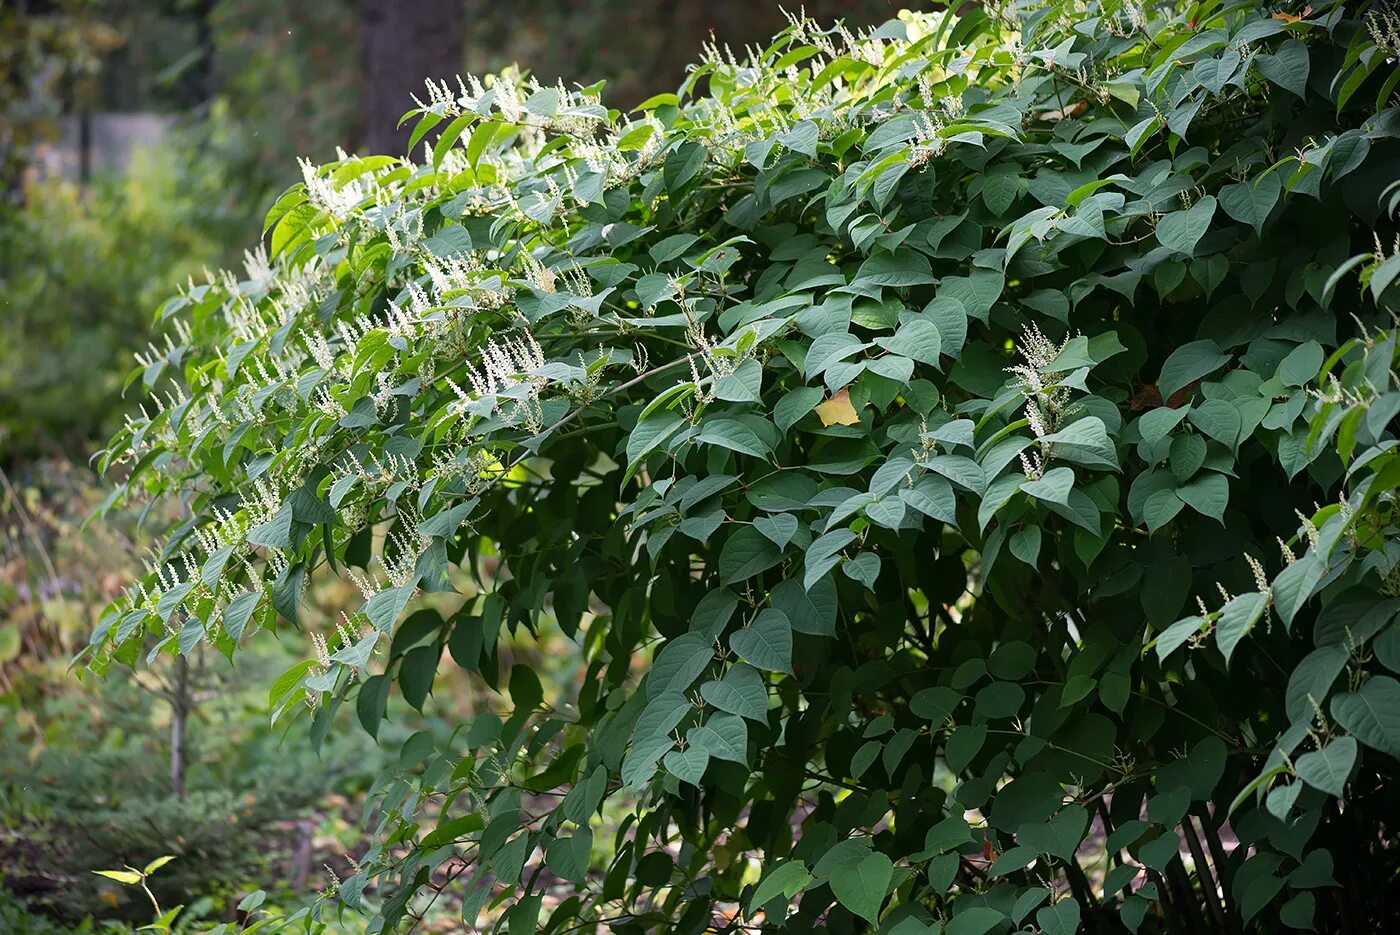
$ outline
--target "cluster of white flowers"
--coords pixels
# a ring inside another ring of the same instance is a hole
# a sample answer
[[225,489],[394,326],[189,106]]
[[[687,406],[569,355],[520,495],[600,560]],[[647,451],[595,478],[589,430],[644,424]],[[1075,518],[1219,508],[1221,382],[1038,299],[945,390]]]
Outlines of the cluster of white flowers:
[[1367,13],[1365,21],[1368,32],[1376,46],[1385,53],[1387,64],[1393,64],[1400,60],[1400,13],[1393,5],[1382,3],[1375,6]]
[[365,462],[353,451],[346,452],[342,462],[331,471],[339,478],[353,477],[367,490],[380,492],[401,481],[416,482],[418,474],[413,461],[401,455],[385,454],[382,458],[370,452]]
[[544,352],[529,329],[522,329],[521,336],[488,339],[483,345],[481,359],[478,365],[468,365],[466,372],[469,381],[478,398],[499,394],[516,385],[529,384],[539,390],[539,380],[528,375],[544,365]]
[[915,137],[908,160],[912,168],[919,168],[942,155],[948,142],[940,135],[945,125],[939,115],[921,112],[914,116]]
[[1136,0],[1122,0],[1121,4],[1110,12],[1104,21],[1107,31],[1112,35],[1119,38],[1131,38],[1142,33],[1146,26],[1146,18],[1143,6]]
[[[178,349],[171,334],[167,333],[163,335],[164,349],[159,348],[154,342],[148,342],[146,351],[137,351],[134,356],[138,363],[144,368],[148,368],[160,361],[166,360]],[[177,335],[181,340],[181,344],[188,344],[190,340],[189,326],[181,319],[177,318],[173,320]]]
[[[1045,371],[1068,345],[1068,338],[1058,345],[1049,340],[1033,322],[1023,332],[1016,348],[1025,362],[1005,369],[1017,379],[1026,400],[1024,412],[1035,439],[1041,440],[1055,431],[1066,413],[1069,402],[1069,390],[1058,383],[1062,374]],[[1038,450],[1028,455],[1024,452],[1019,455],[1023,470],[1028,478],[1039,479],[1053,455],[1053,444],[1041,441]]]
[[412,253],[421,249],[421,244],[424,238],[424,228],[422,212],[415,208],[411,209],[402,202],[392,199],[387,192],[382,192],[383,202],[377,205],[381,210],[376,212],[377,222],[374,226],[384,231],[390,247],[397,253]]
[[[706,403],[714,400],[715,388],[718,381],[735,373],[741,364],[752,357],[756,348],[752,347],[738,353],[729,348],[721,348],[711,341],[700,324],[692,318],[687,328],[687,341],[695,351],[689,358],[694,392],[697,402]],[[708,390],[701,390],[702,381],[696,360],[702,361],[711,378]]]
[[301,336],[302,341],[307,351],[320,369],[328,373],[334,372],[336,368],[336,356],[324,334],[319,331],[304,331]]
[[313,206],[341,223],[348,221],[360,211],[362,205],[372,197],[372,189],[363,177],[350,180],[339,186],[331,179],[321,174],[319,168],[307,158],[299,160],[308,197]]
[[[210,521],[193,530],[190,544],[172,559],[160,558],[164,551],[153,547],[145,564],[144,574],[125,590],[119,606],[156,613],[163,595],[184,584],[190,585],[185,601],[209,594],[214,600],[214,615],[227,605],[231,589],[222,576],[204,581],[204,564],[221,551],[227,549],[228,553],[218,564],[220,569],[231,564],[243,566],[253,582],[261,581],[248,563],[254,549],[247,541],[248,531],[272,517],[281,506],[282,496],[277,486],[264,476],[255,479],[236,511],[215,505],[210,511]],[[267,559],[270,566],[280,571],[286,567],[286,559],[275,550],[268,550]],[[264,581],[259,587],[266,592],[268,586]]]
[[498,271],[485,269],[475,257],[469,254],[459,254],[448,258],[431,258],[424,265],[432,291],[432,301],[438,305],[446,305],[451,299],[461,296],[468,296],[476,308],[486,310],[502,308],[510,299],[505,282]]
[[[424,111],[442,117],[455,117],[465,113],[486,113],[491,106],[507,122],[581,138],[591,137],[606,116],[597,94],[580,90],[571,92],[558,80],[554,86],[545,86],[532,76],[520,82],[512,71],[506,71],[488,77],[485,85],[476,75],[458,76],[456,92],[444,81],[436,82],[430,79],[425,82],[428,100],[424,101],[415,95],[412,100]],[[536,96],[553,95],[556,106],[543,113],[532,112],[530,99]]]
[[244,266],[248,281],[253,285],[253,291],[264,291],[275,277],[276,273],[271,264],[265,245],[260,243],[252,250],[245,250],[243,256]]
[[[366,625],[360,617],[352,618],[342,612],[336,624],[336,644],[333,648],[324,634],[315,630],[311,634],[314,662],[312,670],[314,675],[323,676],[330,670],[333,664],[332,656],[355,645],[362,639],[374,633],[373,628]],[[313,708],[318,707],[320,696],[319,692],[309,692],[306,699],[307,705]],[[376,648],[373,652],[377,655],[380,651]]]
[[556,289],[557,275],[553,270],[546,266],[533,253],[525,253],[523,259],[526,280],[536,289],[545,293],[554,293]]
[[835,59],[843,55],[877,66],[883,64],[885,56],[885,41],[873,38],[871,30],[862,30],[859,34],[853,33],[843,24],[839,24],[833,29],[823,29],[818,22],[806,16],[805,12],[793,13],[784,9],[784,14],[790,24],[794,36],[798,43],[813,46],[828,59]]

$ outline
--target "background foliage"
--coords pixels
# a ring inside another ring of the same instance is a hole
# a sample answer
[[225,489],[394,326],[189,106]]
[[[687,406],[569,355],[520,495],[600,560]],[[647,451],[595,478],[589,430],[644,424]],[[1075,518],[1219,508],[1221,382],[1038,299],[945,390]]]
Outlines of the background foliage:
[[[122,398],[122,377],[130,355],[156,336],[149,321],[170,281],[199,273],[212,258],[232,259],[224,245],[246,229],[247,211],[233,208],[227,198],[228,182],[217,164],[193,165],[179,143],[167,149],[139,152],[130,171],[122,177],[103,178],[85,189],[57,178],[29,186],[24,203],[9,210],[0,233],[0,285],[14,330],[0,355],[0,445],[11,451],[81,450],[99,431],[113,431],[132,403]],[[74,373],[88,375],[75,382]]]
[[[89,649],[93,667],[237,647],[258,631],[296,624],[305,582],[327,572],[356,580],[365,604],[270,688],[278,719],[305,714],[317,742],[349,711],[374,735],[389,707],[422,708],[447,657],[501,693],[449,738],[416,733],[379,785],[378,836],[337,889],[341,906],[370,909],[386,929],[453,891],[468,925],[489,902],[511,930],[702,931],[713,925],[968,934],[995,930],[1373,928],[1392,913],[1397,718],[1395,367],[1397,21],[1386,8],[1110,4],[1034,4],[907,18],[858,36],[800,21],[748,58],[712,49],[682,89],[621,115],[590,93],[500,79],[428,93],[415,132],[434,146],[424,165],[382,155],[311,167],[269,214],[270,262],[190,288],[163,307],[181,341],[143,361],[136,381],[179,380],[179,394],[120,433],[104,461],[125,466],[127,499],[175,497],[190,510],[148,573],[105,617]],[[582,677],[558,683],[504,657],[500,635],[557,631],[575,642]]]

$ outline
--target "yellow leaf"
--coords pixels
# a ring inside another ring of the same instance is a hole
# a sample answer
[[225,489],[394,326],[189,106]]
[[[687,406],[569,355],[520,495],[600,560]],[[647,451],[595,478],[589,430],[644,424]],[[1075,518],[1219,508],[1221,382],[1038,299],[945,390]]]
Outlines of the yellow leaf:
[[829,426],[834,424],[849,425],[859,424],[859,416],[850,401],[848,390],[844,388],[836,393],[832,398],[816,405],[815,410],[824,425]]
[[175,859],[175,855],[168,855],[157,858],[150,863],[141,872],[143,876],[148,876],[171,861]]
[[1274,13],[1271,18],[1288,23],[1296,23],[1301,21],[1301,17],[1296,15],[1283,12]]
[[1080,100],[1071,104],[1063,110],[1053,110],[1042,114],[1042,119],[1049,121],[1056,121],[1076,117],[1080,115],[1086,111],[1088,107],[1088,102],[1084,100]]
[[129,868],[126,870],[94,870],[93,873],[127,885],[135,885],[141,882],[142,877],[140,873]]

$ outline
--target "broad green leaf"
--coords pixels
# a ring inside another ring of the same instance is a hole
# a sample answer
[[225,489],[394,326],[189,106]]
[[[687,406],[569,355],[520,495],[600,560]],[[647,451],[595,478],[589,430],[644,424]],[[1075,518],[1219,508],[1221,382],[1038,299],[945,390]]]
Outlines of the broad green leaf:
[[935,324],[926,318],[919,317],[906,320],[892,337],[876,338],[876,343],[888,351],[933,366],[938,366],[941,349],[941,336]]
[[1356,737],[1346,736],[1332,739],[1322,749],[1303,754],[1295,761],[1295,771],[1298,777],[1308,784],[1333,797],[1341,797],[1357,758],[1358,746]]
[[930,475],[924,477],[912,488],[905,487],[899,490],[899,496],[908,506],[929,517],[951,525],[956,525],[956,499],[950,484],[941,477]]
[[715,445],[758,458],[765,458],[771,453],[767,445],[751,427],[735,419],[727,418],[711,418],[702,423],[696,441],[702,444]]
[[1280,363],[1277,369],[1277,377],[1286,386],[1302,387],[1311,383],[1317,376],[1323,361],[1323,352],[1321,346],[1315,341],[1308,341],[1294,349]]
[[1204,629],[1207,622],[1205,618],[1200,616],[1191,616],[1177,621],[1167,628],[1150,644],[1148,648],[1155,648],[1159,660],[1164,660],[1173,652]]
[[1118,457],[1103,420],[1096,416],[1088,416],[1076,419],[1063,429],[1046,435],[1040,441],[1054,445],[1054,457],[1092,468],[1115,471],[1119,469]]
[[1347,663],[1349,655],[1344,648],[1335,646],[1317,648],[1302,660],[1294,669],[1290,676],[1286,694],[1286,712],[1290,720],[1295,723],[1302,721],[1310,723],[1318,712],[1325,710],[1324,706],[1328,693]]
[[1207,195],[1199,200],[1188,209],[1167,214],[1159,221],[1156,232],[1158,241],[1167,248],[1190,256],[1194,255],[1196,247],[1209,227],[1215,212],[1217,203],[1215,197]]
[[687,743],[708,753],[712,758],[731,761],[747,766],[747,728],[742,718],[728,713],[718,713],[711,716],[703,725],[691,729],[687,735]]
[[1004,172],[996,172],[986,176],[981,193],[984,202],[994,215],[1003,216],[1020,193],[1022,181],[1017,173],[1012,169]]
[[1034,567],[1038,558],[1042,541],[1042,534],[1040,528],[1033,526],[1026,526],[1013,533],[1008,542],[1009,547],[1013,555],[1026,564]]
[[1050,906],[1039,909],[1036,915],[1036,921],[1044,935],[1074,935],[1079,931],[1081,912],[1079,904],[1074,898],[1067,897],[1060,899]]
[[973,843],[973,830],[962,816],[951,816],[930,827],[925,836],[923,850],[910,859],[921,861],[956,848]]
[[975,696],[974,711],[978,716],[988,718],[1010,718],[1016,716],[1025,699],[1025,690],[1017,683],[1005,681],[996,681],[979,690]]
[[768,536],[752,526],[739,527],[726,541],[720,553],[718,565],[722,582],[727,584],[748,579],[779,563],[783,554]]
[[993,908],[985,906],[975,906],[955,915],[944,928],[944,935],[985,935],[1007,920],[1005,914]]
[[1357,691],[1337,694],[1333,697],[1330,709],[1339,724],[1364,744],[1400,760],[1400,683],[1388,676],[1374,676],[1366,681]]
[[1072,859],[1085,834],[1089,824],[1089,814],[1082,806],[1069,805],[1062,809],[1047,822],[1026,824],[1016,828],[1017,841],[1040,853],[1058,857],[1065,860]]
[[881,558],[875,553],[867,551],[858,554],[842,565],[842,570],[845,575],[862,584],[868,589],[873,591],[882,566]]
[[800,861],[790,860],[775,865],[762,879],[751,896],[748,905],[748,914],[751,918],[757,911],[780,896],[789,901],[805,889],[812,881],[812,875]]
[[1379,302],[1382,296],[1389,287],[1400,278],[1400,253],[1392,253],[1372,271],[1370,281],[1370,290],[1374,299]]
[[780,399],[774,409],[774,420],[780,430],[785,433],[804,416],[811,412],[826,396],[820,387],[800,387],[789,392]]
[[756,668],[771,671],[792,673],[792,627],[786,615],[781,611],[769,608],[760,612],[751,625],[733,632],[730,637],[730,645],[737,656]]
[[720,377],[715,381],[715,394],[720,399],[735,402],[757,402],[762,390],[763,373],[761,365],[755,360],[749,359],[741,362],[734,372]]
[[1056,503],[1065,504],[1076,480],[1073,471],[1066,467],[1057,467],[1048,471],[1041,478],[1024,482],[1020,486],[1021,490],[1031,496]]
[[1235,447],[1239,439],[1242,423],[1240,410],[1232,402],[1217,398],[1205,400],[1191,409],[1189,415],[1190,422],[1205,434],[1231,449]]
[[700,747],[693,746],[682,750],[672,750],[664,755],[663,762],[668,772],[682,781],[694,786],[699,786],[709,762],[710,754],[708,750]]
[[1275,579],[1271,589],[1273,596],[1275,609],[1286,625],[1290,625],[1298,611],[1311,596],[1325,570],[1324,564],[1314,555],[1309,555],[1283,569]]
[[1231,600],[1221,609],[1216,624],[1217,644],[1228,665],[1236,647],[1262,617],[1268,604],[1264,595],[1254,592],[1238,595]]
[[796,152],[815,158],[819,131],[818,125],[812,121],[802,121],[777,137],[778,141],[788,148]]
[[1230,355],[1224,353],[1213,340],[1205,339],[1192,342],[1177,348],[1162,365],[1159,381],[1159,388],[1162,396],[1165,400],[1192,382],[1211,374],[1230,361]]
[[940,352],[954,358],[958,358],[966,341],[968,328],[968,311],[962,302],[952,294],[953,290],[938,294],[924,309],[923,314],[928,317],[937,329],[940,336]]
[[162,867],[176,859],[175,855],[167,855],[157,858],[148,863],[141,871],[141,876],[149,876]]
[[917,716],[941,726],[946,721],[963,698],[962,694],[949,687],[940,686],[924,689],[915,694],[910,701],[910,709]]
[[1221,189],[1219,199],[1220,205],[1230,217],[1255,229],[1256,233],[1262,233],[1263,226],[1280,197],[1282,186],[1278,173],[1268,173],[1254,180],[1228,185]]
[[442,647],[436,645],[420,646],[409,651],[405,656],[400,666],[398,677],[404,700],[412,707],[421,711],[434,681]]
[[413,596],[416,588],[412,585],[403,585],[379,592],[369,599],[361,610],[379,632],[390,632],[401,616],[409,601]]
[[1255,57],[1254,62],[1261,74],[1271,82],[1288,91],[1299,98],[1305,97],[1307,83],[1310,72],[1310,59],[1307,45],[1299,39],[1291,39],[1281,44],[1272,54],[1262,54]]
[[222,620],[224,628],[230,637],[236,641],[242,638],[248,624],[260,602],[262,595],[257,592],[243,592],[233,599],[226,608]]
[[1151,410],[1139,418],[1139,429],[1142,439],[1149,443],[1154,443],[1166,437],[1186,416],[1189,410],[1185,408],[1172,409],[1164,406]]
[[93,873],[116,881],[128,885],[135,885],[140,883],[142,879],[142,875],[138,872],[129,870],[124,871],[120,870],[94,870]]
[[656,657],[648,674],[646,695],[650,700],[666,692],[685,692],[714,658],[714,649],[710,640],[706,635],[692,632],[683,634],[667,642]]
[[588,828],[576,829],[571,835],[556,838],[546,847],[545,864],[552,872],[565,880],[581,885],[587,877],[589,866],[589,857],[594,837]]
[[720,680],[710,681],[701,685],[700,692],[705,701],[722,711],[761,722],[766,720],[768,711],[768,697],[761,677],[752,666],[741,663],[731,667]]
[[1183,500],[1178,496],[1176,490],[1162,489],[1149,494],[1143,506],[1143,515],[1148,528],[1149,532],[1155,532],[1167,524],[1179,514],[1185,505]]
[[1223,524],[1223,515],[1229,499],[1229,487],[1226,478],[1219,474],[1206,474],[1177,489],[1175,495],[1200,514],[1215,519]]
[[797,518],[784,512],[768,516],[755,517],[753,522],[754,528],[771,541],[780,549],[786,546],[792,539],[798,528]]
[[912,249],[902,248],[890,253],[877,254],[864,262],[856,273],[853,283],[879,287],[907,287],[934,282],[928,259]]
[[785,614],[794,631],[821,636],[834,636],[838,609],[838,598],[835,585],[830,577],[823,577],[814,582],[810,589],[797,580],[784,580],[770,594],[771,606]]
[[856,863],[840,865],[832,874],[829,882],[832,890],[841,904],[855,914],[874,924],[878,921],[879,911],[889,887],[893,872],[893,865],[889,857],[879,852],[872,852],[867,854]]
[[950,770],[956,774],[965,769],[985,743],[989,728],[984,724],[973,725],[964,724],[957,727],[950,736],[945,747],[945,759]]

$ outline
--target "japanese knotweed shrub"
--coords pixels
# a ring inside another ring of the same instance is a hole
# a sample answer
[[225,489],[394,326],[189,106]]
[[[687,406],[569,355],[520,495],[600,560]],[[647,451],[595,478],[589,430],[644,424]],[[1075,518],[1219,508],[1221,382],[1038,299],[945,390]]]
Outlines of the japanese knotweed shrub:
[[[355,716],[371,734],[399,702],[421,706],[447,656],[501,694],[451,738],[417,735],[403,751],[404,775],[383,779],[376,842],[336,895],[391,930],[440,892],[514,932],[767,930],[920,932],[1370,929],[1393,911],[1400,801],[1400,597],[1394,309],[1400,301],[1397,17],[1382,6],[1051,2],[903,17],[864,36],[797,21],[761,52],[709,51],[683,87],[624,115],[601,106],[597,92],[500,80],[434,88],[410,117],[421,162],[380,154],[313,167],[270,211],[266,257],[187,289],[160,310],[176,336],[144,357],[133,381],[177,378],[183,390],[128,424],[104,457],[126,471],[120,498],[181,497],[190,510],[151,570],[101,622],[88,653],[94,667],[208,646],[229,654],[256,631],[294,624],[308,575],[351,575],[366,592],[364,606],[271,687],[275,712],[307,716],[313,738]],[[581,661],[577,684],[543,684],[532,667],[503,665],[499,646],[536,637],[564,640]]]

